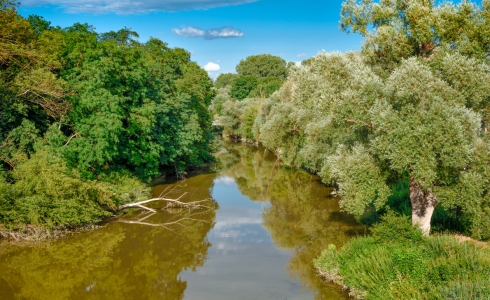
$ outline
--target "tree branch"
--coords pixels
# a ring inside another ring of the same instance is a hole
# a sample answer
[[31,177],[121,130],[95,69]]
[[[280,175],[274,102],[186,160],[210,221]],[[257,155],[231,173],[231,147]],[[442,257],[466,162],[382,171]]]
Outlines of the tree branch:
[[[353,119],[343,118],[342,120],[345,122],[353,123],[358,124],[356,123],[360,123],[360,121]],[[374,130],[376,130],[376,127],[374,125],[363,122],[362,121],[362,125],[363,125],[370,128]]]

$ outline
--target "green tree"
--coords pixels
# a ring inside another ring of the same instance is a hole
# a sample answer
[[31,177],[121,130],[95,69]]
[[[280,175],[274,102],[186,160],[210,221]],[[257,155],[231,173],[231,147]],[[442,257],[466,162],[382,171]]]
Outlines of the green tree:
[[217,78],[214,84],[214,87],[218,89],[224,88],[227,86],[232,86],[233,82],[239,75],[234,73],[221,73]]
[[233,84],[230,93],[231,97],[240,100],[244,99],[248,97],[251,91],[257,87],[257,79],[255,76],[249,75],[247,76],[240,76],[233,81]]
[[280,78],[276,77],[266,77],[262,78],[259,78],[257,82],[257,86],[250,92],[250,96],[261,97],[269,97],[273,93],[278,90],[284,82],[284,80]]
[[230,88],[222,88],[218,90],[218,93],[213,99],[210,106],[209,105],[209,110],[215,118],[221,115],[223,106],[223,103],[229,100],[230,100]]
[[[490,77],[487,66],[476,60],[457,54],[442,54],[429,61],[415,58],[403,60],[387,79],[380,78],[367,62],[367,58],[359,53],[333,54],[321,53],[307,65],[293,70],[290,76],[294,86],[294,94],[287,84],[281,89],[290,96],[272,106],[266,121],[260,128],[261,141],[272,150],[281,147],[281,155],[292,164],[304,165],[319,172],[325,181],[335,180],[338,185],[337,195],[342,196],[341,205],[347,211],[360,215],[371,205],[377,210],[384,206],[390,193],[389,186],[405,176],[409,177],[410,198],[412,206],[412,220],[428,233],[432,214],[436,206],[441,202],[446,208],[463,211],[471,222],[473,236],[477,238],[490,238],[490,202],[488,181],[490,177],[488,160],[490,146],[479,110],[480,105],[488,107]],[[463,82],[455,79],[467,77]]]
[[263,77],[278,77],[286,80],[288,73],[287,62],[278,56],[274,56],[269,54],[258,55],[250,56],[245,59],[240,61],[236,68],[237,73],[241,76],[247,76],[251,75],[258,78]]
[[[0,183],[0,222],[12,230],[29,224],[45,228],[60,226],[77,226],[96,221],[106,214],[101,206],[112,208],[126,200],[113,178],[111,184],[97,186],[107,177],[131,178],[131,173],[145,180],[161,173],[161,167],[169,167],[180,172],[191,166],[200,165],[211,159],[209,146],[211,118],[208,108],[216,92],[207,73],[196,64],[190,61],[190,53],[180,48],[169,48],[162,41],[152,38],[144,44],[134,39],[139,35],[129,28],[98,34],[92,25],[77,23],[67,28],[51,27],[49,22],[32,14],[27,20],[17,13],[17,4],[9,0],[0,0],[0,129],[0,160],[2,169]],[[46,179],[45,183],[72,190],[72,194],[54,188],[50,193],[40,178]],[[50,170],[61,172],[57,177]],[[133,182],[128,186],[139,186]]]
[[490,13],[490,1],[483,0],[480,6],[469,1],[462,1],[455,5],[450,1],[418,0],[406,0],[368,1],[347,0],[342,5],[340,28],[347,33],[351,32],[358,33],[365,38],[363,48],[372,52],[381,61],[388,65],[402,60],[411,56],[420,56],[424,58],[430,58],[437,50],[446,48],[457,49],[461,54],[482,59],[488,58],[490,51]]

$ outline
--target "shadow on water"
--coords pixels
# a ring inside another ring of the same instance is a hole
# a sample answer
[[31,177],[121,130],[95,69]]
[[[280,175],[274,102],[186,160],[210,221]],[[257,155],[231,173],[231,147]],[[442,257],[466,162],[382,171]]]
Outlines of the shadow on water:
[[312,262],[330,243],[340,247],[354,235],[362,233],[364,229],[350,216],[340,212],[337,198],[330,196],[332,189],[321,184],[317,176],[281,165],[274,155],[258,147],[227,144],[227,153],[218,154],[216,163],[209,172],[200,171],[179,184],[172,178],[153,188],[154,197],[160,195],[162,191],[178,184],[182,185],[168,198],[177,198],[185,191],[184,202],[213,198],[219,203],[219,209],[196,215],[168,227],[151,226],[119,222],[139,220],[146,217],[145,222],[153,224],[169,223],[193,213],[180,209],[159,210],[157,214],[140,213],[104,223],[101,229],[79,233],[62,240],[20,245],[5,241],[0,242],[0,299],[273,299],[347,299],[346,294],[338,287],[326,283],[316,276]]

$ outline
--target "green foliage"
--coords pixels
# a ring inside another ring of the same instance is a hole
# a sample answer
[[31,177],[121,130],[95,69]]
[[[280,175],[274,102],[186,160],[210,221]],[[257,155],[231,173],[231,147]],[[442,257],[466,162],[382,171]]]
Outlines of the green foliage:
[[426,1],[419,0],[405,1],[401,0],[376,2],[370,1],[347,0],[342,4],[341,19],[341,30],[348,33],[358,33],[366,39],[363,45],[364,51],[372,55],[385,66],[391,68],[404,59],[413,56],[428,58],[441,49],[451,48],[456,49],[463,55],[472,56],[482,59],[487,58],[490,51],[487,35],[482,34],[490,29],[489,16],[490,1],[484,0],[480,6],[472,2],[462,1],[455,3],[448,1]]
[[35,15],[29,15],[28,19],[27,20],[31,25],[34,31],[38,33],[40,33],[44,31],[52,29],[51,28],[51,22],[50,22],[46,20],[41,16]]
[[243,115],[243,120],[241,128],[242,135],[245,139],[249,140],[253,140],[254,139],[253,128],[254,122],[256,118],[258,112],[257,109],[257,103],[250,103],[248,108],[247,108],[245,113]]
[[315,266],[327,277],[347,286],[359,297],[366,299],[447,299],[449,295],[458,299],[478,299],[488,291],[487,283],[490,273],[488,266],[490,259],[490,248],[467,242],[462,242],[451,236],[446,235],[423,238],[420,229],[414,228],[406,217],[397,216],[393,213],[389,213],[373,231],[373,237],[361,237],[353,239],[341,249],[330,248],[323,251],[321,256],[315,260]]
[[238,65],[237,63],[236,69],[237,73],[241,76],[255,76],[256,78],[265,77],[277,77],[285,80],[288,74],[287,62],[278,56],[274,56],[269,54],[263,54],[261,55],[255,55],[247,57],[245,60],[241,60]]
[[218,94],[212,99],[209,108],[210,113],[216,118],[222,113],[223,103],[231,99],[230,94],[230,89],[231,88],[227,87],[225,88],[221,88],[218,90]]
[[14,229],[29,225],[50,229],[58,226],[65,227],[75,227],[93,223],[108,215],[101,207],[105,207],[109,209],[114,209],[123,203],[137,199],[129,194],[148,196],[148,188],[142,183],[134,178],[128,173],[123,173],[106,175],[102,180],[94,181],[83,180],[77,170],[68,168],[63,160],[51,151],[41,150],[33,154],[29,159],[17,166],[11,174],[15,183],[11,184],[2,179],[0,191],[2,195],[0,202],[0,223],[9,229]]
[[373,226],[371,230],[373,238],[376,242],[389,241],[396,243],[419,242],[423,241],[423,234],[421,230],[413,227],[410,217],[406,216],[402,216],[397,214],[392,211],[388,211],[388,213],[381,218],[381,222]]
[[[363,216],[367,208],[382,209],[387,204],[390,193],[390,186],[409,175],[425,191],[433,191],[442,207],[437,209],[438,221],[440,225],[456,217],[461,221],[445,223],[453,227],[469,228],[473,238],[486,239],[490,234],[488,220],[490,177],[488,155],[490,148],[486,134],[486,119],[490,97],[486,95],[489,88],[488,67],[480,61],[453,52],[439,53],[429,61],[413,58],[405,59],[386,77],[379,76],[365,54],[354,52],[344,54],[334,53],[320,53],[306,64],[292,69],[287,83],[259,107],[253,130],[254,137],[270,150],[280,152],[285,163],[303,166],[317,172],[328,184],[334,179],[338,186],[337,194],[342,196],[341,204],[346,211]],[[458,65],[469,75],[464,79],[457,73]],[[405,204],[405,213],[409,205]]]
[[[255,109],[257,105],[257,101],[253,98],[248,98],[241,101],[230,100],[226,101],[223,105],[222,113],[219,119],[223,126],[224,127],[223,132],[226,135],[241,136],[245,137],[246,132],[248,134],[246,138],[250,138],[252,134],[251,130],[254,121],[251,119],[255,119]],[[248,122],[243,123],[246,118]]]
[[194,166],[201,165],[212,158],[209,147],[212,117],[208,108],[216,93],[207,72],[190,60],[190,53],[180,48],[168,48],[165,42],[152,38],[144,44],[137,41],[138,34],[129,28],[98,34],[91,25],[78,23],[66,28],[54,27],[40,16],[31,15],[27,20],[17,13],[17,4],[8,0],[0,0],[0,50],[3,54],[0,64],[0,158],[2,170],[6,171],[2,178],[2,190],[9,195],[2,203],[0,223],[9,228],[33,225],[52,229],[57,226],[77,226],[94,222],[107,215],[100,207],[112,208],[126,201],[141,199],[147,196],[146,189],[132,174],[145,181],[159,174],[162,167],[168,166],[178,171]]
[[239,77],[239,75],[234,73],[221,73],[217,78],[215,82],[214,81],[214,86],[216,89],[220,89],[225,88],[228,86],[232,86],[234,80]]
[[283,79],[276,77],[266,77],[262,78],[259,78],[257,82],[257,86],[250,92],[249,96],[261,97],[265,98],[270,96],[271,95],[280,88],[284,81]]
[[240,76],[236,78],[233,82],[233,84],[230,93],[231,97],[240,100],[247,98],[251,92],[251,91],[257,87],[257,79],[256,77],[252,75],[247,75],[249,76]]

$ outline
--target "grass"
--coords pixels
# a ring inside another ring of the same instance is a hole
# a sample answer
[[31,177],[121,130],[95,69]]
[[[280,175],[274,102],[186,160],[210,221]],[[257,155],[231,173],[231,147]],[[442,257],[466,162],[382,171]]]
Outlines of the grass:
[[490,299],[490,248],[484,243],[461,239],[451,235],[443,234],[425,237],[420,230],[412,227],[411,220],[407,217],[388,212],[379,224],[374,225],[371,236],[355,238],[339,250],[332,245],[322,253],[315,263],[320,275],[333,282],[342,285],[350,290],[352,296],[358,299]]

